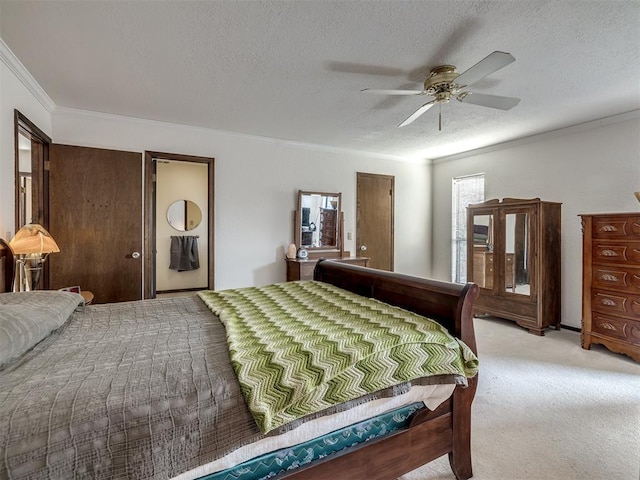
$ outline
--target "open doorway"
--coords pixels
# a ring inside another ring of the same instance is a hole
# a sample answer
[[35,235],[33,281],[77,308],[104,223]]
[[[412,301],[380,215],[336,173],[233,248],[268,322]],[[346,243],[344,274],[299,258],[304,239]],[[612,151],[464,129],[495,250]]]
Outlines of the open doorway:
[[17,110],[14,110],[15,158],[15,226],[16,231],[27,223],[37,223],[48,229],[48,173],[49,147],[51,143],[51,139],[26,117]]
[[[49,226],[48,190],[49,184],[48,169],[51,138],[47,135],[19,111],[14,109],[14,133],[15,155],[14,169],[15,215],[15,233],[26,224],[33,223],[41,225],[48,230]],[[49,264],[45,262],[39,282],[39,288],[49,289],[50,281],[50,271]],[[16,270],[16,284],[24,280],[20,277],[24,274],[20,268]]]
[[[214,158],[155,152],[145,152],[145,217],[146,241],[145,255],[147,267],[145,273],[146,298],[153,298],[160,294],[173,294],[214,288]],[[177,264],[173,247],[187,241],[191,242],[189,251],[197,254],[197,264],[192,259],[185,264]]]

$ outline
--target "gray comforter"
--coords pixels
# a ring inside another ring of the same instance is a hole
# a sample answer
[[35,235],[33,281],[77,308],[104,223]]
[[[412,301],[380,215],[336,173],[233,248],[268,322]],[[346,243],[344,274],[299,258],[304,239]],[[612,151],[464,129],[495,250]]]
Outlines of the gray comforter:
[[[77,309],[65,323],[17,360],[8,363],[0,372],[0,479],[67,479],[76,478],[117,479],[168,478],[219,458],[239,447],[263,437],[247,408],[230,363],[224,327],[199,298],[194,296],[90,306]],[[343,404],[297,421],[269,434],[278,434],[310,418],[347,409],[357,403],[406,391],[406,384]]]
[[169,478],[227,453],[238,445],[259,437],[259,431],[245,404],[229,361],[224,329],[199,298],[193,297],[90,306],[72,314],[72,318],[23,357],[0,372],[0,478]]

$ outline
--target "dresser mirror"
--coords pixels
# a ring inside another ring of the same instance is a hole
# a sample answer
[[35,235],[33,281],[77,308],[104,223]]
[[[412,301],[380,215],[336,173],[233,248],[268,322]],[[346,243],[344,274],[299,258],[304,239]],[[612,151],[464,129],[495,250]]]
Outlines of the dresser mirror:
[[492,233],[493,222],[492,215],[476,215],[473,222],[474,226],[473,233],[473,239],[474,247],[478,247],[480,249],[492,250],[493,232]]
[[173,228],[179,231],[189,231],[198,227],[202,220],[202,212],[199,206],[195,203],[189,200],[177,200],[170,205],[167,211],[167,221]]
[[531,286],[530,283],[530,255],[531,251],[529,239],[529,215],[526,213],[506,213],[505,218],[505,281],[504,288],[508,292],[524,295],[530,295]]
[[313,192],[300,190],[298,196],[298,207],[296,212],[295,229],[295,244],[299,247],[309,250],[328,251],[341,251],[341,193]]
[[467,233],[472,235],[473,257],[469,260],[472,265],[468,270],[468,281],[475,282],[482,288],[493,289],[493,283],[493,232],[493,215],[488,214],[484,214],[480,213],[473,216],[472,231]]

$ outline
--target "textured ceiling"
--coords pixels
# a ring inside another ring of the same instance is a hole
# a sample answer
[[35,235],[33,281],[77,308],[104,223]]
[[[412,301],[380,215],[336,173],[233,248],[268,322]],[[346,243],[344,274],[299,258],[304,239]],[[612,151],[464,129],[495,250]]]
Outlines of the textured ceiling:
[[[0,36],[57,105],[288,140],[400,156],[434,158],[573,125],[640,108],[640,2],[636,0],[544,0],[305,1],[0,1]],[[510,52],[517,61],[475,84],[472,91],[522,98],[521,103],[508,112],[453,101],[442,107],[443,130],[439,132],[437,106],[403,129],[396,126],[426,101],[424,97],[384,97],[360,94],[362,88],[419,89],[432,66],[453,63],[461,73],[495,50]]]

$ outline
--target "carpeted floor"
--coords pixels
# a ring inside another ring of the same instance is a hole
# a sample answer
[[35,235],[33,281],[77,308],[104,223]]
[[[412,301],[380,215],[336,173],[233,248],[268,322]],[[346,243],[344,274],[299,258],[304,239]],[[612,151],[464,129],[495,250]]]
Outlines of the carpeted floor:
[[[640,480],[640,364],[623,355],[612,353],[597,344],[589,351],[580,348],[580,334],[569,330],[548,330],[544,337],[533,336],[512,322],[491,318],[476,318],[475,323],[480,363],[480,376],[473,408],[472,431],[472,457],[475,480]],[[403,480],[455,480],[445,456],[399,478]]]

